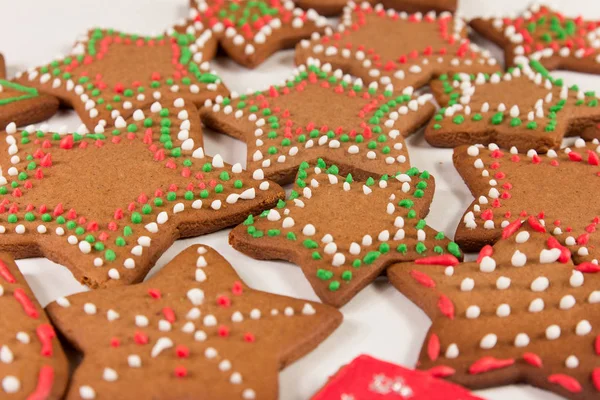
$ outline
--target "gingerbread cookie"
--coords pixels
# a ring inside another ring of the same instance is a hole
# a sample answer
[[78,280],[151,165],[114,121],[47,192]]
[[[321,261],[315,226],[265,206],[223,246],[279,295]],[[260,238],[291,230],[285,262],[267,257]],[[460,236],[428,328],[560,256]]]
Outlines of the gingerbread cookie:
[[600,108],[595,92],[585,91],[576,86],[569,87],[560,79],[553,78],[543,66],[535,60],[518,68],[511,69],[506,74],[478,75],[458,74],[450,77],[445,75],[432,85],[434,93],[442,107],[426,129],[425,134],[427,142],[436,147],[454,147],[465,144],[484,144],[495,143],[504,148],[515,146],[522,150],[533,149],[542,152],[559,147],[565,136],[582,136],[588,139],[598,137],[597,125],[600,121]]
[[600,321],[598,309],[600,301],[600,269],[597,264],[587,263],[574,267],[568,250],[559,244],[553,236],[544,233],[544,222],[532,217],[524,221],[516,215],[513,223],[504,228],[503,237],[494,247],[488,246],[482,249],[476,262],[471,262],[448,268],[415,264],[399,264],[388,269],[388,276],[393,284],[427,313],[433,321],[420,355],[419,367],[436,376],[444,377],[473,389],[480,389],[525,382],[556,393],[570,399],[585,400],[597,399],[600,394]]
[[260,171],[268,178],[280,183],[292,182],[301,161],[315,162],[319,157],[336,164],[344,174],[352,173],[355,177],[364,178],[394,173],[400,170],[409,168],[408,152],[403,137],[415,131],[429,120],[435,111],[430,95],[414,96],[411,86],[400,92],[390,84],[382,87],[376,83],[366,86],[360,79],[356,80],[338,70],[334,71],[328,63],[322,66],[317,60],[297,69],[293,77],[284,85],[270,87],[267,91],[246,95],[237,95],[233,98],[218,99],[215,103],[208,103],[201,111],[201,117],[205,125],[217,131],[244,140],[248,145],[248,169]]
[[53,328],[30,288],[14,262],[7,254],[0,254],[0,305],[2,312],[0,318],[0,399],[57,400],[62,399],[68,380],[68,363]]
[[300,266],[317,294],[325,303],[340,307],[349,301],[364,287],[381,275],[391,263],[418,260],[419,263],[444,263],[451,265],[458,263],[461,253],[457,245],[426,225],[425,217],[428,213],[434,192],[434,180],[427,171],[421,172],[415,168],[376,179],[357,180],[351,175],[343,175],[337,166],[326,164],[322,159],[314,164],[302,163],[297,176],[296,184],[287,201],[280,201],[275,209],[263,212],[259,217],[249,216],[243,225],[234,228],[230,235],[230,244],[239,251],[258,259],[279,259],[292,262]]
[[328,23],[325,17],[319,15],[313,10],[305,11],[296,7],[292,0],[192,0],[192,7],[189,18],[175,26],[171,31],[185,33],[198,38],[204,45],[208,44],[209,51],[205,55],[204,60],[212,58],[216,53],[217,47],[221,47],[228,56],[239,64],[249,68],[254,68],[261,64],[274,53],[280,50],[294,47],[300,40],[310,37],[313,32],[323,32]]
[[244,284],[229,263],[214,250],[194,245],[178,255],[156,275],[144,283],[123,288],[94,291],[60,299],[47,307],[53,321],[70,342],[84,353],[84,359],[71,381],[69,398],[96,399],[152,398],[253,399],[277,399],[278,371],[312,350],[342,322],[342,313],[328,306],[252,290]]
[[[374,4],[381,3],[384,7],[411,13],[435,11],[438,12],[448,11],[452,12],[456,11],[458,0],[383,0],[379,1],[375,0],[368,0],[367,3]],[[315,9],[319,14],[329,16],[335,16],[341,14],[348,3],[348,0],[297,0],[296,3],[301,7],[306,9],[309,8]]]
[[220,79],[203,60],[201,40],[189,35],[174,33],[170,36],[151,37],[126,34],[112,30],[93,29],[89,32],[88,37],[77,43],[70,55],[44,66],[32,69],[18,75],[16,82],[33,87],[41,92],[55,96],[74,109],[91,132],[95,131],[97,126],[108,130],[119,117],[127,119],[138,109],[148,106],[168,94],[183,98],[191,104],[201,105],[206,100],[229,94]]
[[115,127],[105,132],[83,135],[77,133],[64,135],[31,130],[9,132],[0,143],[0,163],[4,177],[0,176],[0,251],[8,251],[19,257],[43,256],[68,267],[79,281],[92,287],[129,284],[141,281],[158,258],[176,239],[207,234],[242,222],[249,213],[257,213],[274,206],[285,194],[280,187],[255,174],[244,172],[240,164],[227,165],[219,155],[210,158],[204,154],[201,128],[196,107],[180,99],[166,97],[147,108],[135,110],[131,119],[116,118]]
[[333,377],[329,381],[326,386],[315,395],[311,400],[374,400],[397,399],[424,400],[483,400],[472,395],[464,388],[434,377],[431,373],[407,369],[401,366],[378,360],[366,355],[361,355],[345,366]]
[[489,73],[501,70],[495,59],[491,57],[488,51],[479,49],[468,40],[465,21],[448,13],[407,14],[403,12],[398,13],[379,4],[375,6],[365,3],[349,2],[341,22],[336,31],[329,28],[324,36],[315,33],[311,39],[300,42],[296,50],[296,63],[301,64],[306,62],[311,58],[317,58],[362,79],[366,82],[378,82],[383,86],[391,83],[396,87],[414,86],[419,87],[426,85],[435,77],[445,73],[466,72],[478,72]]
[[47,119],[54,115],[58,110],[59,104],[58,100],[51,96],[41,94],[34,88],[28,87],[6,80],[6,73],[5,62],[1,53],[0,56],[0,131],[4,130],[11,122],[18,126],[22,126],[39,122]]
[[590,199],[600,192],[600,157],[598,140],[588,143],[578,139],[574,147],[556,151],[551,150],[545,155],[538,155],[534,150],[520,155],[516,148],[506,152],[493,145],[487,147],[475,146],[465,146],[455,149],[454,164],[475,198],[458,227],[455,239],[465,251],[476,251],[502,237],[503,229],[511,224],[515,218],[539,217],[547,220],[546,230],[554,235],[559,242],[569,247],[573,253],[576,262],[597,261],[600,257],[597,251],[600,246],[600,239],[596,233],[596,227],[600,220],[600,208]]
[[569,18],[550,7],[539,4],[535,4],[520,16],[514,19],[497,16],[485,18],[478,18],[471,21],[471,25],[476,31],[503,48],[505,53],[505,58],[507,66],[514,66],[531,59],[538,61],[548,69],[561,69],[589,73],[600,73],[600,53],[598,41],[599,37],[597,30],[600,26],[600,21],[586,21],[582,15],[576,18]]

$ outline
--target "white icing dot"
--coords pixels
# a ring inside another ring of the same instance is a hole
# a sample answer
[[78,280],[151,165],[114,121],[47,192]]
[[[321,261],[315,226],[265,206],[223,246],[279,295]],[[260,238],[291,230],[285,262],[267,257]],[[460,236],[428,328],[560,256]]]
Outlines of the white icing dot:
[[570,369],[573,369],[578,367],[579,365],[579,361],[577,357],[573,355],[570,355],[565,361],[565,366]]
[[511,283],[511,279],[507,277],[502,276],[497,279],[496,284],[497,289],[502,290],[508,289],[509,288]]
[[520,244],[527,242],[528,239],[529,241],[530,236],[529,232],[525,231],[522,231],[517,234],[515,239],[517,243],[521,243]]
[[561,330],[559,326],[557,325],[550,325],[546,330],[546,338],[549,340],[555,340],[559,338],[561,334]]
[[576,329],[576,334],[579,336],[585,336],[592,332],[592,327],[589,321],[585,320],[582,320],[577,324]]
[[8,393],[14,393],[20,390],[20,383],[19,379],[14,376],[7,376],[3,378],[2,382],[2,386],[5,392]]
[[453,359],[458,357],[459,355],[459,350],[457,345],[453,343],[451,344],[450,344],[446,350],[445,355],[446,358]]
[[479,307],[474,305],[470,306],[469,306],[466,311],[466,317],[469,319],[475,319],[479,317],[481,312]]
[[483,337],[480,343],[480,347],[483,349],[490,349],[494,348],[497,343],[497,336],[494,334],[487,334],[487,335]]
[[87,303],[85,304],[84,305],[84,312],[89,315],[93,315],[96,314],[97,310],[96,306],[92,303]]
[[480,271],[488,273],[493,272],[496,268],[496,263],[494,259],[488,256],[486,256],[481,260],[480,267]]
[[560,309],[565,310],[571,309],[576,303],[576,299],[571,295],[567,295],[561,298],[559,305]]
[[498,317],[507,317],[510,315],[511,311],[511,309],[509,305],[507,304],[502,304],[498,306],[497,311],[496,313]]
[[531,286],[531,290],[535,292],[541,292],[546,290],[549,286],[549,282],[548,278],[544,277],[538,277],[532,282]]
[[93,388],[89,386],[85,385],[79,388],[79,393],[82,399],[95,399],[96,395],[96,394]]
[[520,333],[515,337],[515,341],[514,343],[515,347],[525,347],[529,345],[530,341],[530,339],[528,335],[524,333]]
[[534,313],[543,311],[543,310],[545,306],[544,301],[540,298],[535,298],[530,304],[529,308],[529,312],[530,312]]
[[461,283],[461,288],[460,286],[461,291],[472,291],[474,287],[475,283],[473,279],[471,278],[465,278]]

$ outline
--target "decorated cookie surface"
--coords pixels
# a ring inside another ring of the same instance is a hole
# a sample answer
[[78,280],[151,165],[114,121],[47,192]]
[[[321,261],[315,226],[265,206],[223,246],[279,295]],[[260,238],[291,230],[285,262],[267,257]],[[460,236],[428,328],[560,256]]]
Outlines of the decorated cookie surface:
[[0,399],[61,400],[68,381],[68,368],[67,361],[54,330],[43,309],[38,303],[25,279],[10,256],[5,253],[0,253],[0,336]]
[[303,40],[296,48],[296,64],[306,63],[310,58],[317,58],[362,79],[366,82],[378,82],[383,86],[392,83],[396,88],[410,86],[418,87],[428,84],[434,77],[445,73],[464,72],[495,72],[500,70],[495,59],[486,51],[478,48],[468,39],[465,21],[446,12],[438,15],[434,12],[410,14],[403,12],[399,13],[380,4],[373,6],[367,3],[358,3],[350,2],[342,18],[342,22],[336,30],[328,28],[325,35],[314,34],[310,40]]
[[249,217],[244,223],[233,230],[230,236],[231,246],[257,259],[280,259],[290,261],[300,266],[319,297],[326,303],[339,307],[351,300],[360,290],[381,275],[391,263],[417,260],[421,263],[440,263],[451,265],[458,263],[461,253],[457,245],[427,226],[425,220],[434,192],[434,179],[426,172],[420,172],[416,168],[377,179],[355,180],[352,175],[341,175],[338,167],[320,160],[314,164],[301,163],[295,186],[287,201],[279,201],[276,208],[264,212],[258,217]]
[[554,235],[557,240],[572,251],[576,262],[592,261],[597,262],[598,237],[595,229],[600,220],[600,210],[596,203],[588,201],[600,190],[600,156],[598,139],[587,143],[579,138],[572,147],[539,155],[533,150],[520,155],[515,148],[508,151],[499,149],[496,145],[483,146],[465,146],[455,149],[454,164],[475,198],[458,227],[455,240],[467,251],[476,251],[502,237],[504,229],[517,218],[539,217],[546,221],[545,230]]
[[140,398],[263,399],[277,400],[278,371],[312,350],[341,323],[342,314],[328,306],[252,290],[243,283],[228,262],[212,249],[194,245],[178,255],[156,275],[143,284],[126,287],[94,291],[60,299],[47,307],[53,321],[70,342],[83,352],[84,359],[71,380],[69,399],[121,399],[125,393],[135,392]]
[[312,9],[307,11],[297,8],[293,1],[285,0],[193,0],[189,18],[175,26],[172,31],[182,32],[198,38],[201,47],[207,48],[204,54],[204,61],[214,57],[218,47],[222,48],[229,57],[238,63],[249,68],[253,68],[258,66],[276,51],[292,47],[302,39],[308,38],[315,32],[322,32],[328,24],[327,20]]
[[240,164],[226,165],[220,155],[209,157],[204,154],[201,129],[196,107],[188,104],[181,98],[166,98],[146,108],[135,110],[128,120],[118,117],[115,122],[116,127],[90,134],[58,134],[31,129],[9,131],[0,142],[0,250],[12,253],[17,257],[44,256],[69,268],[77,280],[94,288],[114,284],[127,284],[141,281],[161,254],[178,238],[202,235],[242,222],[249,213],[258,213],[275,205],[285,194],[276,184],[256,178],[243,170]]
[[516,65],[525,61],[529,58],[538,61],[549,69],[562,69],[588,73],[600,73],[600,39],[598,32],[600,21],[590,21],[581,16],[574,18],[570,18],[547,6],[536,3],[521,15],[513,19],[507,17],[497,16],[473,19],[470,24],[476,31],[485,36],[503,48],[508,65]]
[[[412,12],[428,12],[433,10],[438,12],[447,11],[453,12],[456,11],[458,0],[383,0],[379,1],[375,0],[369,0],[364,3],[376,4],[381,3],[387,8],[391,8],[399,11]],[[311,8],[323,15],[334,16],[341,14],[344,8],[348,4],[348,0],[297,0],[296,3],[303,8]]]
[[0,130],[4,130],[10,123],[14,123],[18,126],[22,126],[42,121],[49,118],[57,112],[59,105],[58,100],[51,96],[40,94],[36,89],[18,84],[7,80],[5,62],[1,53],[0,56]]
[[596,93],[577,86],[569,86],[560,79],[553,78],[539,62],[532,61],[504,74],[484,74],[470,75],[466,74],[444,75],[432,85],[433,91],[442,107],[425,130],[425,138],[432,146],[443,147],[454,147],[465,144],[485,144],[494,143],[506,149],[515,146],[521,150],[534,149],[541,152],[560,147],[563,138],[567,136],[581,136],[588,139],[598,137],[597,125],[600,121],[600,112],[599,101]]
[[409,160],[404,138],[422,126],[433,114],[435,109],[430,100],[432,95],[413,96],[413,89],[408,87],[400,91],[391,84],[384,86],[374,83],[367,85],[360,79],[356,80],[338,70],[333,71],[330,64],[321,65],[317,60],[306,66],[299,67],[285,85],[270,87],[267,91],[244,95],[237,95],[233,98],[218,99],[215,103],[207,103],[201,112],[201,118],[208,127],[240,139],[248,143],[248,169],[258,171],[266,177],[280,183],[292,182],[301,161],[316,161],[319,157],[336,164],[344,174],[351,173],[357,177],[378,176],[409,168]]
[[435,370],[428,372],[407,369],[401,366],[379,360],[366,355],[362,355],[356,358],[349,364],[341,368],[318,393],[311,400],[378,400],[406,399],[415,400],[482,400],[472,395],[465,389],[435,377]]
[[404,264],[390,267],[387,274],[393,284],[427,313],[434,322],[424,342],[419,362],[419,368],[474,389],[480,389],[524,382],[556,393],[570,399],[589,400],[598,398],[600,391],[600,371],[598,360],[600,353],[599,285],[600,269],[596,263],[586,263],[574,266],[568,249],[560,245],[553,236],[543,232],[543,222],[533,217],[523,221],[515,215],[517,225],[509,225],[504,230],[503,239],[493,247],[487,246],[482,249],[476,261],[458,265],[454,268]]
[[86,37],[77,42],[70,54],[47,65],[31,69],[18,75],[16,82],[59,98],[65,103],[73,107],[89,130],[93,132],[98,125],[107,129],[114,126],[119,117],[128,118],[138,109],[148,106],[168,94],[183,98],[191,104],[201,105],[205,100],[228,94],[220,79],[204,61],[202,41],[190,35],[174,33],[170,36],[153,37],[127,34],[112,30],[92,29]]

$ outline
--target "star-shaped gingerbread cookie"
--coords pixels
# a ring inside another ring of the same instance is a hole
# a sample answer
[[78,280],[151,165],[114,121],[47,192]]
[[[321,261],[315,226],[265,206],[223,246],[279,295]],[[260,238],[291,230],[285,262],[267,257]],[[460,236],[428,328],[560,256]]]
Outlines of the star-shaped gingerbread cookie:
[[341,175],[338,167],[320,160],[315,164],[301,163],[295,186],[287,201],[280,201],[275,209],[263,212],[259,217],[249,216],[243,225],[234,228],[230,235],[230,244],[239,251],[258,259],[279,259],[292,262],[300,266],[317,294],[325,303],[340,307],[349,301],[363,288],[383,273],[389,265],[395,262],[419,260],[418,263],[452,265],[458,263],[461,253],[457,245],[426,225],[425,217],[428,213],[434,192],[434,180],[427,171],[421,172],[415,168],[376,179],[357,180],[351,175]]
[[153,37],[127,34],[112,30],[94,29],[89,32],[87,37],[77,42],[70,55],[54,61],[47,65],[31,69],[18,75],[16,83],[30,86],[42,92],[57,97],[76,111],[89,130],[93,132],[98,125],[107,129],[114,126],[116,118],[129,118],[134,111],[149,105],[167,95],[173,95],[183,98],[191,104],[202,105],[204,101],[228,94],[220,79],[203,59],[201,40],[185,34],[176,34]]
[[455,149],[454,164],[475,198],[458,227],[455,239],[465,251],[477,251],[487,244],[491,244],[501,238],[503,229],[511,224],[515,218],[540,217],[548,221],[544,229],[553,234],[560,243],[570,248],[577,263],[598,260],[600,256],[597,251],[600,244],[596,229],[600,219],[600,209],[592,199],[600,192],[600,149],[598,140],[587,143],[579,139],[574,147],[539,155],[534,150],[520,155],[516,149],[508,151],[500,150],[497,145],[481,146],[465,146]]
[[58,99],[48,95],[41,94],[34,88],[24,86],[17,83],[6,80],[6,71],[5,62],[2,54],[0,54],[0,131],[5,129],[11,122],[18,126],[22,126],[39,122],[48,119],[57,112],[59,105]]
[[299,65],[313,58],[319,59],[362,79],[366,82],[378,82],[384,86],[391,83],[396,87],[414,86],[419,87],[426,85],[435,77],[445,73],[464,72],[474,73],[478,72],[489,73],[501,70],[495,59],[490,56],[489,52],[478,48],[468,40],[465,21],[446,12],[437,15],[435,12],[410,14],[387,9],[381,4],[374,6],[367,3],[358,3],[350,2],[336,31],[328,28],[325,35],[314,34],[311,39],[300,42],[296,50],[296,61]]
[[408,169],[409,161],[404,138],[426,123],[435,111],[430,95],[414,96],[411,86],[399,92],[391,84],[381,87],[376,82],[366,86],[360,79],[356,80],[338,70],[333,72],[330,64],[321,65],[316,61],[306,66],[299,67],[292,78],[280,86],[273,86],[263,92],[220,99],[213,103],[208,103],[201,111],[201,117],[205,125],[215,130],[243,140],[248,144],[248,169],[260,171],[268,178],[283,184],[292,181],[301,162],[323,159],[338,166],[344,174],[351,173],[356,177],[364,178],[394,173],[401,169]]
[[315,32],[323,32],[328,23],[325,17],[319,15],[313,10],[305,11],[299,8],[290,0],[193,0],[189,18],[175,26],[171,31],[185,33],[198,38],[209,49],[203,58],[207,60],[215,56],[219,45],[231,59],[248,68],[255,68],[277,51],[295,46],[301,40],[309,37]]
[[470,394],[468,390],[438,378],[426,372],[408,369],[401,366],[379,360],[366,355],[361,355],[340,369],[316,395],[311,400],[388,400],[394,398],[416,400],[482,400]]
[[60,299],[47,307],[54,323],[72,344],[84,353],[84,359],[72,379],[68,398],[96,399],[155,398],[258,399],[277,400],[278,371],[312,350],[342,322],[342,313],[328,306],[252,290],[243,283],[228,262],[212,249],[194,245],[177,256],[156,275],[143,284],[126,287],[94,291]]
[[68,381],[68,364],[58,339],[43,309],[38,303],[33,293],[12,259],[6,253],[0,253],[0,306],[2,310],[0,317],[0,397],[4,399],[53,400],[61,400]]
[[466,144],[484,144],[495,143],[504,148],[515,146],[522,150],[533,149],[542,152],[559,147],[566,136],[581,136],[588,139],[598,137],[597,125],[600,121],[600,112],[599,101],[595,92],[583,90],[577,86],[568,87],[562,80],[553,78],[539,62],[533,61],[510,70],[506,73],[470,75],[466,74],[444,75],[432,85],[433,92],[442,107],[425,130],[425,139],[432,145],[438,147],[454,147]]
[[542,222],[533,217],[523,222],[516,216],[520,229],[510,225],[505,228],[503,238],[494,247],[486,246],[480,253],[477,261],[458,265],[454,268],[439,268],[415,264],[399,264],[388,269],[388,275],[392,283],[404,294],[417,304],[433,321],[420,355],[419,368],[474,389],[481,389],[524,382],[556,393],[570,399],[589,400],[598,398],[600,391],[600,321],[598,309],[600,301],[600,269],[597,264],[587,263],[575,267],[570,258],[570,251],[559,244],[553,236],[541,232]]
[[18,257],[44,256],[68,267],[79,281],[92,287],[128,284],[141,281],[158,258],[176,239],[206,234],[242,222],[249,213],[258,213],[275,205],[285,194],[279,186],[242,170],[241,164],[227,165],[220,156],[210,157],[204,155],[201,128],[196,107],[179,98],[165,97],[147,108],[134,111],[130,119],[117,118],[113,129],[88,135],[51,133],[33,130],[9,132],[0,142],[0,251],[8,251]]
[[[406,12],[416,13],[417,12],[426,12],[433,11],[440,12],[447,11],[452,12],[456,11],[458,0],[383,0],[379,1],[375,0],[366,1],[371,4],[376,4],[381,3],[384,7]],[[303,8],[310,8],[314,9],[322,15],[333,16],[339,15],[348,4],[348,0],[297,0],[296,3]]]
[[503,48],[505,53],[506,65],[511,66],[526,62],[527,58],[538,61],[548,69],[562,69],[588,73],[600,73],[600,36],[597,30],[600,25],[600,21],[586,21],[582,15],[576,18],[570,18],[547,6],[536,3],[520,16],[514,19],[497,16],[485,18],[478,18],[471,21],[471,26],[478,32]]

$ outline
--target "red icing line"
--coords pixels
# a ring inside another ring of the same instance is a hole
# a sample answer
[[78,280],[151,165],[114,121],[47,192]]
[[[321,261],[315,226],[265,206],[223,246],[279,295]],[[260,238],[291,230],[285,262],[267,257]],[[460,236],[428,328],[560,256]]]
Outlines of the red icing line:
[[411,270],[410,273],[411,277],[420,284],[425,287],[430,288],[434,288],[436,285],[434,280],[426,274],[422,272],[415,270]]
[[427,353],[431,361],[436,361],[439,356],[440,352],[440,344],[439,337],[435,334],[431,334],[428,342]]
[[4,261],[0,260],[0,276],[2,276],[7,282],[12,284],[17,282],[14,276],[12,275]]
[[503,229],[502,235],[502,239],[506,239],[513,235],[516,231],[520,229],[522,225],[522,221],[519,219],[508,225]]
[[439,298],[438,303],[438,307],[442,314],[449,318],[450,320],[454,319],[454,306],[451,300],[446,296],[442,294]]
[[170,324],[174,323],[176,319],[175,314],[172,308],[168,307],[164,307],[162,311],[165,318]]
[[459,260],[455,257],[451,255],[441,255],[439,256],[434,256],[422,258],[415,260],[415,263],[419,265],[431,265],[450,266],[454,266],[459,264]]
[[42,366],[39,373],[37,385],[35,391],[28,396],[26,400],[46,400],[50,395],[52,390],[54,378],[54,369],[50,366]]
[[561,254],[558,260],[559,262],[563,263],[567,263],[571,258],[571,253],[569,249],[563,246],[559,243],[557,239],[552,236],[548,238],[547,244],[550,249],[554,249],[556,248],[561,250]]
[[592,380],[595,387],[597,391],[600,391],[600,367],[596,368],[595,368],[592,373]]
[[493,247],[489,245],[485,245],[481,250],[478,256],[477,263],[480,263],[484,257],[493,255],[494,251]]
[[37,319],[39,316],[39,314],[31,300],[22,288],[18,288],[14,290],[14,296],[16,300],[20,303],[23,308],[25,312],[29,317]]
[[454,375],[456,371],[452,368],[448,366],[442,366],[444,365],[440,366],[434,367],[426,371],[428,373],[433,377],[440,378],[445,378]]
[[548,381],[551,383],[557,384],[561,386],[568,391],[574,393],[580,393],[582,390],[581,384],[575,379],[567,375],[563,374],[553,374],[548,377]]
[[541,368],[543,364],[541,359],[537,354],[533,353],[524,353],[523,356],[524,361],[533,366],[537,368]]
[[545,233],[547,231],[546,230],[545,226],[541,224],[539,220],[533,216],[529,216],[528,221],[529,225],[536,231],[541,233]]
[[595,273],[600,272],[600,266],[596,264],[589,262],[585,262],[581,264],[579,264],[576,268],[576,270],[585,273]]
[[55,332],[51,325],[47,324],[42,324],[37,327],[36,331],[38,338],[42,344],[41,354],[46,357],[51,357],[53,354],[53,350],[52,341],[56,336]]
[[484,357],[473,363],[469,368],[469,373],[474,375],[488,372],[499,369],[505,368],[511,366],[515,363],[515,359],[497,359],[493,357]]

